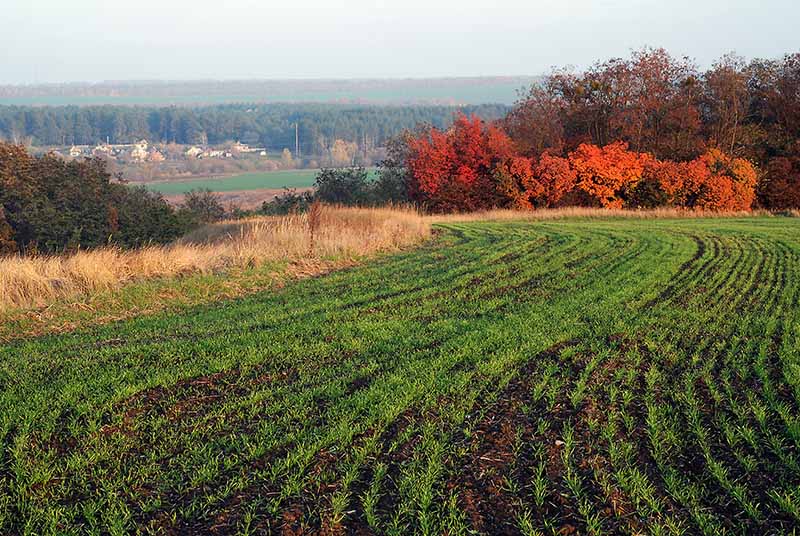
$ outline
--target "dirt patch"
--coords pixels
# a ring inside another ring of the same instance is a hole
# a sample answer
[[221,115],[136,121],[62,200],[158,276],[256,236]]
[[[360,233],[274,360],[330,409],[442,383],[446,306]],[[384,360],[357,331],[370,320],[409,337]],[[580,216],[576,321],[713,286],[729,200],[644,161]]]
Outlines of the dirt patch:
[[[529,493],[528,486],[535,478],[539,467],[537,461],[546,463],[547,476],[551,489],[547,500],[534,515],[558,520],[561,529],[567,529],[570,525],[581,526],[575,507],[566,499],[568,492],[560,483],[564,468],[561,459],[560,425],[551,428],[542,435],[537,429],[537,416],[547,412],[544,401],[536,402],[531,400],[532,382],[543,363],[557,361],[562,350],[574,345],[576,341],[565,341],[549,348],[531,359],[499,394],[488,409],[479,405],[472,420],[469,436],[457,440],[455,450],[466,450],[466,456],[450,460],[450,476],[446,486],[458,496],[459,505],[467,515],[470,528],[480,533],[504,535],[520,533],[515,521],[519,513],[520,499]],[[559,423],[574,417],[578,414],[571,409],[565,397],[555,403],[550,415]],[[577,377],[578,369],[569,370],[569,377]],[[537,452],[537,444],[544,448]]]

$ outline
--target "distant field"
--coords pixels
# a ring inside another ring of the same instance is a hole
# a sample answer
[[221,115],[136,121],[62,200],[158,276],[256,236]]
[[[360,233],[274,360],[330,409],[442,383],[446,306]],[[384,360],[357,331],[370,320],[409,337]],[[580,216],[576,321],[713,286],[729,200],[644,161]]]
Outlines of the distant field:
[[175,194],[183,194],[195,189],[209,189],[215,192],[224,192],[262,189],[303,188],[313,186],[317,174],[319,170],[315,169],[295,170],[248,173],[229,177],[149,183],[144,185],[149,189],[166,195]]
[[504,77],[363,80],[284,80],[200,82],[196,81],[180,82],[74,84],[63,87],[33,86],[28,88],[0,87],[0,105],[28,106],[33,105],[59,106],[68,105],[192,105],[238,103],[347,103],[404,104],[417,103],[434,104],[474,104],[493,103],[512,104],[517,98],[517,91],[534,83],[538,78],[530,76]]
[[68,334],[18,341],[0,349],[0,532],[42,534],[564,534],[793,534],[800,522],[800,240],[800,219],[747,218],[719,220],[596,220],[448,224],[425,246],[367,264],[237,300],[222,301],[178,314],[161,314]]
[[[309,169],[305,170],[291,170],[249,173],[227,177],[170,181],[162,182],[146,183],[145,186],[149,189],[166,195],[183,194],[195,189],[208,189],[215,192],[226,192],[269,189],[296,188],[305,188],[313,186],[319,169]],[[370,176],[376,175],[376,169],[369,169]]]

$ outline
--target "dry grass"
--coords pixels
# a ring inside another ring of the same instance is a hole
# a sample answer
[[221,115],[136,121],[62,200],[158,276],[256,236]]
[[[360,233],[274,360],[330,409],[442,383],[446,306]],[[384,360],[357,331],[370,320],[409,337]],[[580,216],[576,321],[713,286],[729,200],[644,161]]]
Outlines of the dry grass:
[[288,261],[304,273],[313,274],[316,267],[329,266],[323,261],[336,259],[344,263],[372,253],[394,250],[420,241],[430,235],[430,223],[414,210],[399,208],[374,208],[370,209],[322,207],[315,216],[313,243],[306,214],[281,217],[262,217],[209,225],[194,232],[172,245],[147,247],[130,251],[107,248],[61,256],[8,257],[0,259],[0,310],[39,307],[60,299],[78,297],[112,289],[136,280],[201,273],[211,273],[256,266],[268,261]]
[[540,221],[573,218],[595,219],[612,218],[647,219],[700,218],[721,218],[766,216],[773,215],[769,211],[757,210],[753,211],[725,212],[702,211],[676,208],[661,208],[646,210],[609,209],[578,207],[566,207],[553,209],[542,209],[531,211],[507,210],[493,210],[459,214],[453,214],[435,215],[428,218],[432,223],[450,223],[476,221],[498,221],[509,220]]

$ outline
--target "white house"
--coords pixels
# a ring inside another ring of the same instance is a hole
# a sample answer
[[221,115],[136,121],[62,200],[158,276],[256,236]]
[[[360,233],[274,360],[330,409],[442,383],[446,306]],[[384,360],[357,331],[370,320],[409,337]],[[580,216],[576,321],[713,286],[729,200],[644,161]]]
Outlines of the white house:
[[203,149],[200,148],[195,146],[191,146],[188,150],[185,151],[185,155],[189,157],[196,158],[203,154]]
[[135,143],[131,151],[130,156],[133,160],[142,161],[146,160],[149,154],[148,149],[148,142],[145,140],[141,140]]

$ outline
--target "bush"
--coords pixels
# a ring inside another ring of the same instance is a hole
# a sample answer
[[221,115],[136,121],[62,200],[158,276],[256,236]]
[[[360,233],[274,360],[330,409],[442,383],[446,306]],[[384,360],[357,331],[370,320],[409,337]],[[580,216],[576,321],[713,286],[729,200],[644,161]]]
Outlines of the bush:
[[316,197],[321,201],[326,203],[353,206],[371,203],[373,186],[370,182],[367,171],[362,167],[352,168],[324,168],[318,174],[315,181]]
[[115,241],[127,247],[135,247],[145,244],[153,243],[164,244],[171,241],[187,232],[190,227],[186,219],[181,219],[160,194],[151,191],[142,186],[130,187],[119,185],[117,189],[116,217],[118,230],[114,235]]
[[185,194],[184,202],[180,210],[187,217],[188,221],[195,224],[206,224],[216,222],[222,220],[225,216],[225,209],[216,196],[210,189],[199,189],[197,190],[192,190]]
[[310,192],[297,193],[296,189],[285,188],[283,193],[275,197],[273,200],[263,203],[259,212],[265,215],[284,215],[292,213],[299,213],[307,211],[313,200],[314,195]]

